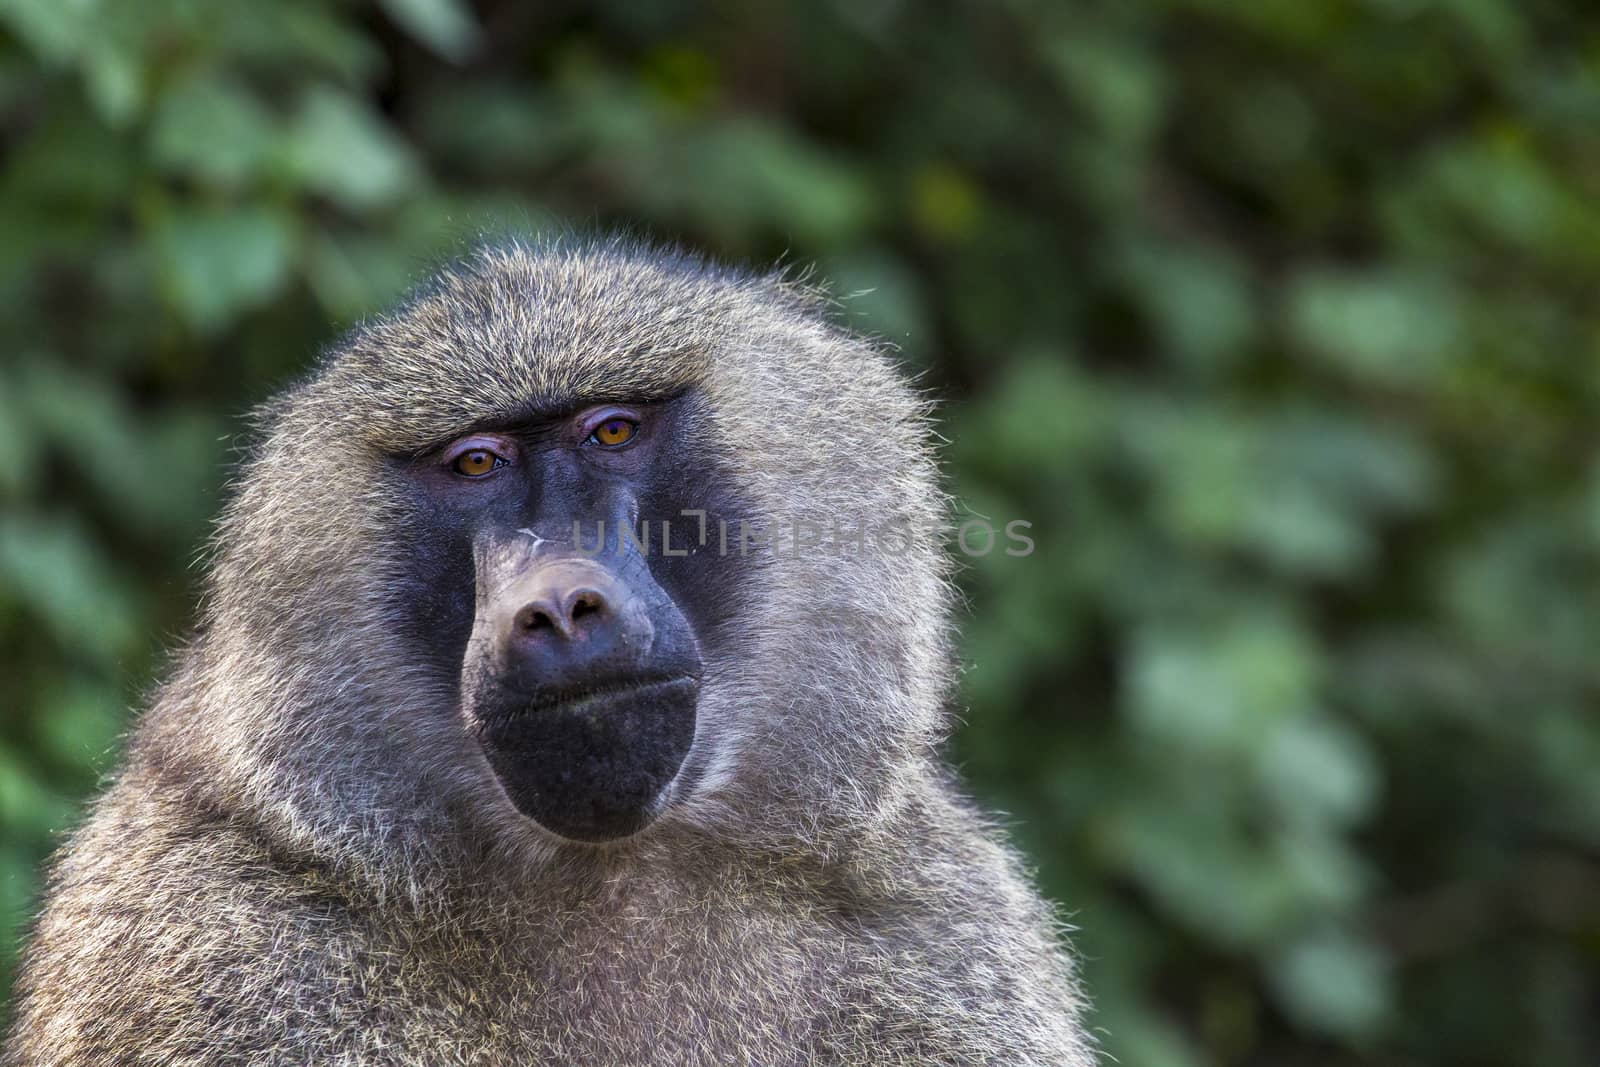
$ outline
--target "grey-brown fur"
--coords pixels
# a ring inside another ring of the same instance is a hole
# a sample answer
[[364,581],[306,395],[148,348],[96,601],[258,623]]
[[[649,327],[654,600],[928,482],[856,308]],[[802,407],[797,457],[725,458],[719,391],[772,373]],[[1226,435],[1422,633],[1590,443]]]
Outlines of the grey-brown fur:
[[694,749],[700,785],[640,836],[604,847],[559,842],[512,809],[452,713],[456,693],[398,653],[392,637],[402,561],[385,554],[398,514],[383,457],[413,452],[534,398],[560,405],[596,395],[704,390],[729,474],[760,516],[906,519],[927,530],[943,519],[922,404],[879,351],[830,325],[813,295],[776,277],[752,277],[612,241],[484,250],[387,317],[358,330],[314,375],[263,411],[262,435],[217,530],[215,561],[197,633],[135,731],[123,771],[57,860],[43,914],[25,958],[5,1065],[197,1064],[1091,1064],[1077,996],[1051,917],[998,832],[958,795],[938,757],[949,677],[947,568],[934,537],[920,534],[907,552],[791,554],[759,565],[732,661],[708,662]]

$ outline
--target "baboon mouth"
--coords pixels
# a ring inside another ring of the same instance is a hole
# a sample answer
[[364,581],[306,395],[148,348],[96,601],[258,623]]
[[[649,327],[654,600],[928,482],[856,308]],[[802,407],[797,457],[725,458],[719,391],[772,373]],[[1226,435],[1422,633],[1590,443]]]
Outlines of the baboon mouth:
[[664,792],[682,767],[694,739],[699,680],[687,674],[630,679],[580,690],[532,695],[504,689],[489,707],[474,708],[477,738],[509,799],[521,813],[562,838],[584,842],[604,842],[628,836],[646,827],[659,813]]
[[518,693],[527,698],[527,703],[519,708],[511,706],[504,712],[510,716],[537,715],[554,711],[579,712],[604,710],[607,706],[635,701],[646,702],[684,694],[693,695],[698,689],[698,680],[689,674],[667,677],[626,680],[573,690],[541,693]]

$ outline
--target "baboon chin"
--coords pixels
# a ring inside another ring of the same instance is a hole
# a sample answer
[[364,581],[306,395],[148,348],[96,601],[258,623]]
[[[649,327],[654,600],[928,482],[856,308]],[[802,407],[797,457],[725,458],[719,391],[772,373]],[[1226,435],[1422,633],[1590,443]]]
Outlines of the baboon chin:
[[21,968],[3,1067],[250,1064],[926,1065],[1088,1066],[1094,1059],[1059,927],[995,825],[964,797],[940,756],[953,670],[944,512],[925,399],[911,390],[884,351],[840,328],[821,295],[783,275],[755,275],[616,239],[489,246],[441,273],[390,314],[363,324],[263,411],[218,529],[195,630],[132,732],[121,769],[53,863],[46,898]]

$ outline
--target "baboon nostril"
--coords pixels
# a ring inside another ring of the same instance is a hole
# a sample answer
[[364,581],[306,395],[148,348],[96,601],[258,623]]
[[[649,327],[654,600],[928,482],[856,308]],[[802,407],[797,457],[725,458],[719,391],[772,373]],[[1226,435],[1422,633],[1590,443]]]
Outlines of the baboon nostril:
[[520,629],[530,631],[556,628],[553,618],[543,609],[529,607],[518,614],[517,623]]
[[602,602],[600,597],[597,593],[589,592],[583,592],[576,597],[571,608],[570,617],[574,622],[586,616],[601,612]]

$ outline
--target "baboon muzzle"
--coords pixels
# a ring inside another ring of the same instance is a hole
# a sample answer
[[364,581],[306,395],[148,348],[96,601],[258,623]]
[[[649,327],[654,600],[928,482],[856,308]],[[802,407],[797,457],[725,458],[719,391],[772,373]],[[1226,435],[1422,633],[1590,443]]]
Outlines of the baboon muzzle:
[[468,722],[511,801],[522,813],[563,838],[594,842],[629,836],[649,824],[670,799],[666,794],[692,746],[702,661],[688,622],[637,555],[580,556],[528,535],[478,548],[476,617],[463,668],[463,702]]

